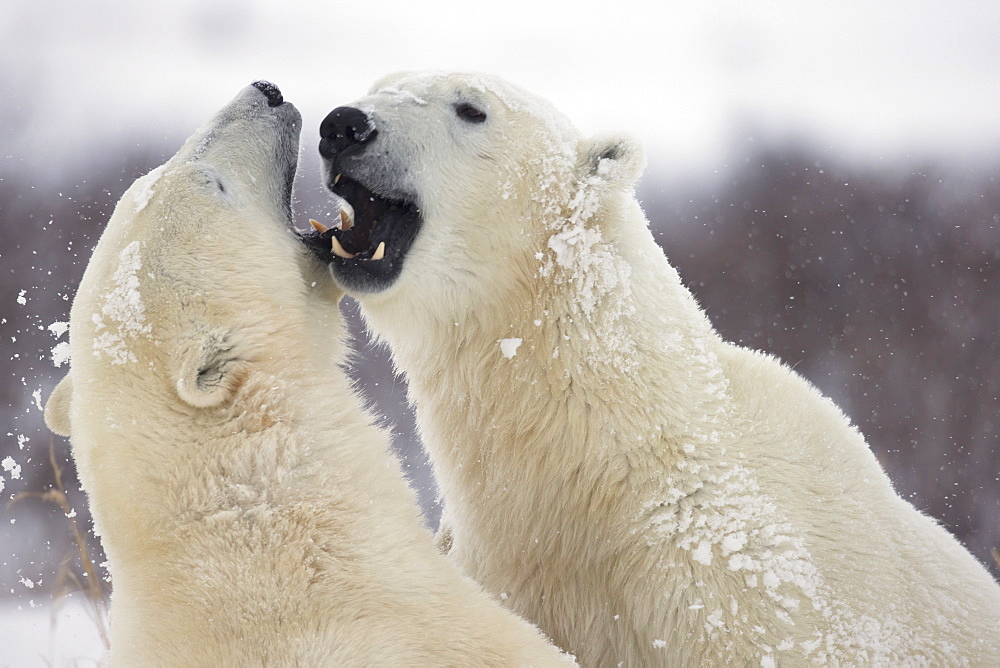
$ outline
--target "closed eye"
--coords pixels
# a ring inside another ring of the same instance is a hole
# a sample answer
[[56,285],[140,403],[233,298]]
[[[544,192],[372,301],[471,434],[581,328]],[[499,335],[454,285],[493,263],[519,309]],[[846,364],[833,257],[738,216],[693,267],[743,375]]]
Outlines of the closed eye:
[[455,105],[455,114],[461,119],[466,122],[477,124],[485,122],[487,118],[486,113],[472,104],[463,102]]
[[210,188],[215,187],[219,193],[227,193],[226,188],[219,173],[213,169],[205,168],[200,170],[206,186]]

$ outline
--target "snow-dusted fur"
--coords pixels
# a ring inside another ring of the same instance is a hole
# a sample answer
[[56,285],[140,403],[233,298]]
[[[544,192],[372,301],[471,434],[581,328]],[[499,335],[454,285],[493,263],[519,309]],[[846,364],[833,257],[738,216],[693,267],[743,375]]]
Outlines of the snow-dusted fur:
[[169,163],[137,181],[122,198],[93,255],[74,302],[71,317],[72,369],[46,405],[46,419],[54,431],[72,435],[73,451],[113,576],[110,662],[120,666],[555,665],[565,661],[537,630],[496,603],[437,552],[384,433],[360,404],[340,366],[345,353],[337,287],[291,230],[287,196],[297,159],[300,114],[288,103],[272,108],[256,88],[248,87],[193,137]]
[[[583,139],[552,106],[494,77],[434,73],[393,75],[354,104],[372,117],[379,136],[365,149],[372,163],[351,176],[416,195],[425,220],[396,283],[382,292],[358,295],[371,330],[390,345],[398,368],[407,376],[420,430],[440,482],[451,556],[465,571],[588,666],[633,665],[995,665],[1000,659],[1000,589],[988,572],[943,529],[898,496],[861,436],[838,408],[801,377],[772,357],[723,342],[652,238],[632,189],[645,161],[639,147],[624,138]],[[471,123],[455,112],[463,102],[487,114],[485,122]]]

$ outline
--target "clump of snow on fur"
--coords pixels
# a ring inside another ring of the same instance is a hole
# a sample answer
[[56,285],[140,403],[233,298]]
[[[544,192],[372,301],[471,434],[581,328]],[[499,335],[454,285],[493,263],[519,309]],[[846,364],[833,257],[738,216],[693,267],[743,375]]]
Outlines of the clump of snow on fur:
[[[761,650],[761,664],[775,663],[773,652],[791,652],[797,648],[802,658],[813,662],[867,665],[890,664],[919,650],[924,640],[915,636],[908,621],[887,614],[878,619],[852,610],[834,598],[814,562],[801,532],[785,517],[748,468],[735,463],[709,468],[699,463],[698,452],[719,451],[733,436],[718,426],[733,422],[726,416],[728,385],[717,356],[703,337],[685,338],[676,333],[663,332],[659,349],[684,356],[703,389],[688,398],[697,404],[689,413],[697,417],[685,426],[678,425],[678,447],[683,454],[663,484],[659,497],[643,505],[639,525],[650,547],[670,542],[689,553],[696,577],[725,577],[739,572],[748,590],[757,590],[770,605],[773,619],[769,629],[756,626],[744,631]],[[718,645],[724,642],[723,635],[747,628],[741,621],[748,614],[732,601],[728,613],[723,609],[706,610],[703,601],[689,607],[693,614],[703,615],[705,633],[701,640]],[[806,605],[815,610],[826,631],[796,645],[788,639],[793,613]],[[763,638],[776,635],[786,638],[773,647],[766,644]],[[954,648],[938,648],[952,653]]]
[[[418,96],[412,92],[398,86],[391,86],[389,87],[380,89],[379,93],[397,96],[421,106],[427,106],[427,100]],[[369,118],[375,117],[370,113],[368,113]],[[362,111],[370,112],[369,108]]]
[[713,559],[711,543],[707,542],[700,542],[693,550],[688,544],[687,549],[691,550],[691,555],[694,560],[702,564],[707,566],[711,565]]
[[95,335],[93,345],[93,352],[98,358],[105,354],[113,365],[136,361],[135,356],[126,344],[126,339],[148,333],[151,327],[146,323],[144,315],[145,309],[138,289],[140,285],[138,275],[141,265],[140,241],[133,241],[122,250],[119,256],[119,266],[112,278],[115,287],[104,296],[104,302],[100,312],[92,315],[95,326]]
[[507,338],[499,340],[500,349],[504,357],[509,359],[515,356],[518,348],[522,342],[522,338]]
[[549,221],[550,234],[546,251],[534,256],[540,261],[539,274],[556,284],[569,286],[571,317],[580,321],[582,332],[602,332],[600,337],[583,336],[588,363],[601,372],[608,367],[619,373],[630,373],[636,370],[635,342],[629,332],[628,322],[637,312],[631,284],[632,269],[596,224],[595,216],[600,210],[605,180],[599,175],[590,175],[566,189],[567,175],[575,166],[575,144],[562,141],[551,141],[549,150],[531,166],[537,184],[533,198],[541,205],[543,218]]
[[[812,639],[798,644],[803,659],[825,663],[889,664],[921,647],[922,639],[914,636],[911,625],[890,615],[877,619],[851,610],[833,597],[813,561],[805,541],[745,467],[734,465],[715,471],[702,471],[698,464],[686,464],[665,481],[666,490],[660,500],[644,504],[647,538],[651,547],[668,540],[690,553],[692,561],[707,569],[743,573],[747,589],[759,589],[770,603],[773,616],[772,628],[753,628],[754,641],[762,650],[761,665],[773,665],[772,650],[761,641],[769,633],[784,633],[793,625],[792,614],[802,606],[810,606],[824,622],[827,633],[815,632]],[[719,643],[730,628],[740,628],[740,624],[728,624],[725,610],[717,609],[705,616],[705,642]],[[778,643],[777,651],[786,652],[795,649],[795,643],[787,640]],[[739,606],[731,606],[729,621],[739,620]],[[704,605],[690,607],[699,614]]]
[[163,172],[166,165],[160,165],[148,173],[136,182],[134,196],[135,213],[139,213],[147,206],[153,195],[155,186]]

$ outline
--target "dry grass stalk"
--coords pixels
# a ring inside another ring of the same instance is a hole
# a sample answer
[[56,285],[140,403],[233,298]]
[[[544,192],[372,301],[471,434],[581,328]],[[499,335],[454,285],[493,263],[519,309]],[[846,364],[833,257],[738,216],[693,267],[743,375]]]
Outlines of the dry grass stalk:
[[53,625],[58,609],[58,602],[75,591],[82,592],[89,603],[88,614],[95,625],[106,651],[110,648],[109,635],[107,627],[108,611],[108,598],[91,556],[87,540],[76,519],[76,514],[68,501],[62,479],[63,472],[56,459],[54,440],[50,440],[49,449],[49,461],[55,477],[55,483],[51,488],[43,492],[23,492],[16,494],[8,504],[7,508],[27,498],[38,498],[45,502],[52,503],[58,506],[69,521],[77,552],[85,578],[85,583],[70,566],[71,559],[67,556],[63,561],[57,573],[56,580],[57,593],[55,601],[57,605],[53,610]]

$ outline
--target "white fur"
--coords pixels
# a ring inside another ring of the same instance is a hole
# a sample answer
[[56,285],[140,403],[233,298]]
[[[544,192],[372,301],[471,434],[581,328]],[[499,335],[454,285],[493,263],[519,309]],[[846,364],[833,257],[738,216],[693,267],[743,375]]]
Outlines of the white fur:
[[[547,104],[501,81],[477,75],[411,74],[387,78],[354,105],[370,113],[380,134],[370,147],[372,176],[416,194],[425,219],[397,282],[384,292],[358,295],[371,329],[391,346],[396,364],[407,376],[421,434],[431,456],[445,500],[445,541],[458,565],[587,665],[888,665],[988,665],[1000,660],[1000,589],[984,568],[942,528],[898,497],[861,436],[831,401],[777,360],[722,341],[653,240],[632,189],[643,166],[642,150],[626,139],[584,139]],[[471,101],[487,114],[486,123],[470,124],[455,116],[454,104]]]
[[53,430],[72,435],[73,451],[113,576],[110,661],[121,666],[554,665],[566,660],[536,629],[498,605],[436,551],[383,432],[361,406],[340,366],[346,350],[338,303],[341,293],[292,232],[281,192],[297,157],[299,114],[289,104],[272,110],[257,89],[247,88],[192,138],[171,162],[135,183],[121,200],[91,259],[73,305],[71,317],[72,370],[47,403],[46,418]]

